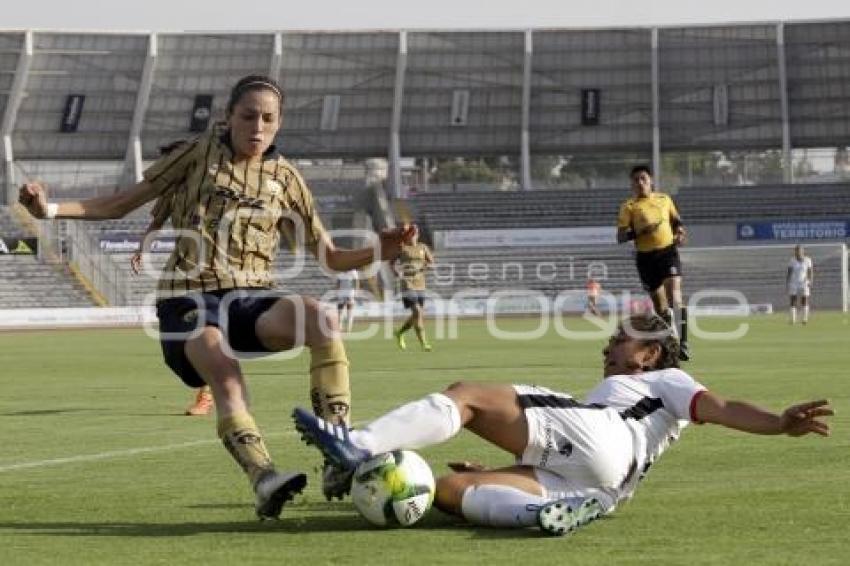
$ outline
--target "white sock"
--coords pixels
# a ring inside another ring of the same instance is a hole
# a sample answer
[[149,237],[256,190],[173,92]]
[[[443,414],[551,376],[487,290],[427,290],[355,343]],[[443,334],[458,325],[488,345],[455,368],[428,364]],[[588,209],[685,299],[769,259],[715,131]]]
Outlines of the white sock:
[[446,441],[458,433],[462,426],[460,414],[456,404],[444,394],[435,393],[416,401],[405,404],[376,419],[363,428],[352,430],[350,434],[351,441],[354,445],[367,450],[373,454],[378,454],[400,449],[417,449]]
[[531,494],[513,487],[501,485],[478,485],[467,488],[463,493],[461,505],[462,514],[467,521],[476,525],[505,528],[534,526],[537,522],[537,513],[540,507],[549,501],[542,497]]
[[351,333],[354,318],[354,314],[353,310],[349,310],[347,316],[347,332]]
[[809,314],[809,306],[807,305],[803,307],[802,308],[802,319],[803,323],[807,323],[808,322]]
[[796,321],[796,317],[797,311],[796,307],[791,307],[790,310],[790,320],[793,325]]
[[667,310],[667,314],[670,321],[674,337],[677,339],[679,338],[680,316],[680,312],[679,314],[680,309],[668,308]]

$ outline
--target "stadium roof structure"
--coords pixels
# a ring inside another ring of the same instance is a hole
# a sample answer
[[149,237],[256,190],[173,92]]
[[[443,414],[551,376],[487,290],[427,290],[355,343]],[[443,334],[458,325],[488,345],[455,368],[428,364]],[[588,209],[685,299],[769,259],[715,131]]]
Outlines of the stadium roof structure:
[[347,32],[167,33],[28,31],[0,31],[0,132],[7,173],[15,159],[84,160],[124,160],[130,173],[138,177],[144,159],[155,157],[161,144],[195,135],[192,131],[223,115],[229,88],[243,75],[260,72],[279,79],[287,96],[280,144],[292,158],[390,157],[392,183],[399,184],[399,156],[454,156],[519,155],[524,186],[530,186],[530,155],[629,152],[651,155],[657,165],[662,151],[690,151],[782,149],[787,159],[792,148],[845,146],[850,136],[850,20],[590,29],[556,29],[497,31],[449,31],[431,30]]

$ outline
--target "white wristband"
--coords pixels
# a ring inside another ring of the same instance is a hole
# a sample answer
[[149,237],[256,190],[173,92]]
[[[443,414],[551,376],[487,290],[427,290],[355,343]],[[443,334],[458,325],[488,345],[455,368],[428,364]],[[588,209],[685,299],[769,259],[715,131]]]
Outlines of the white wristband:
[[45,218],[50,219],[54,219],[57,215],[59,206],[58,203],[48,203],[46,206],[46,211]]

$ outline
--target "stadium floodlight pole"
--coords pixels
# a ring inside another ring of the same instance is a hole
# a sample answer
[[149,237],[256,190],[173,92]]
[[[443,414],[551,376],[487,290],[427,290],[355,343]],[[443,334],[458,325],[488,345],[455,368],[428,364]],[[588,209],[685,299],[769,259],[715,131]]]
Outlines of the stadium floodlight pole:
[[393,197],[397,198],[401,197],[401,169],[400,131],[404,84],[407,61],[407,32],[401,29],[398,36],[399,41],[396,68],[391,125],[389,155],[389,179]]
[[791,153],[790,123],[786,60],[784,34],[784,23],[780,22],[776,24],[777,59],[782,129],[782,151],[783,173],[783,181],[787,183],[793,182],[793,177]]
[[532,190],[530,154],[530,138],[529,134],[530,124],[530,110],[531,84],[533,57],[533,34],[532,30],[526,30],[524,36],[524,53],[523,74],[521,132],[521,158],[520,162],[521,172],[521,186],[522,190]]
[[657,27],[653,27],[651,31],[651,88],[652,110],[652,168],[656,185],[660,185],[663,182],[662,177],[660,147],[660,109],[659,76],[659,31]]
[[18,60],[13,81],[8,96],[7,102],[0,129],[0,139],[2,140],[6,185],[3,189],[3,197],[9,206],[17,200],[12,137],[20,104],[23,98],[24,90],[28,77],[33,57],[33,32],[28,30],[24,33],[23,44]]
[[157,51],[158,39],[156,33],[151,33],[148,37],[148,46],[146,58],[143,67],[133,115],[124,164],[126,176],[132,176],[132,183],[141,182],[143,168],[141,138],[141,133],[150,97],[157,58]]

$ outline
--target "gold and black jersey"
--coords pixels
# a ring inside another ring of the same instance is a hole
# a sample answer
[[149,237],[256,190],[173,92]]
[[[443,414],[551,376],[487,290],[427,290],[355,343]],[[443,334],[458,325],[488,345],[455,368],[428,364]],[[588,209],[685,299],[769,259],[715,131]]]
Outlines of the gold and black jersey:
[[647,234],[637,236],[635,243],[637,251],[644,252],[661,249],[671,246],[674,242],[674,235],[671,224],[672,220],[680,217],[673,201],[668,195],[663,193],[654,192],[643,198],[631,197],[620,206],[617,223],[618,228],[627,228],[638,232],[651,225],[657,225],[656,229]]
[[402,291],[413,290],[421,291],[426,289],[426,272],[429,262],[430,253],[428,247],[424,243],[418,242],[419,243],[402,246],[401,252],[398,259],[401,274],[401,285]]
[[188,292],[224,290],[234,288],[270,288],[274,285],[271,268],[278,250],[281,230],[294,234],[297,241],[315,252],[326,235],[316,209],[312,195],[297,170],[280,155],[271,150],[260,161],[235,163],[228,134],[218,129],[204,135],[157,161],[144,172],[144,179],[155,187],[163,200],[160,208],[155,210],[157,219],[170,218],[176,237],[175,249],[165,266],[158,285],[158,292],[163,298]]
[[166,192],[162,193],[157,199],[150,213],[152,218],[151,224],[161,228],[167,222],[171,215],[172,209],[172,201],[175,190],[166,190]]

